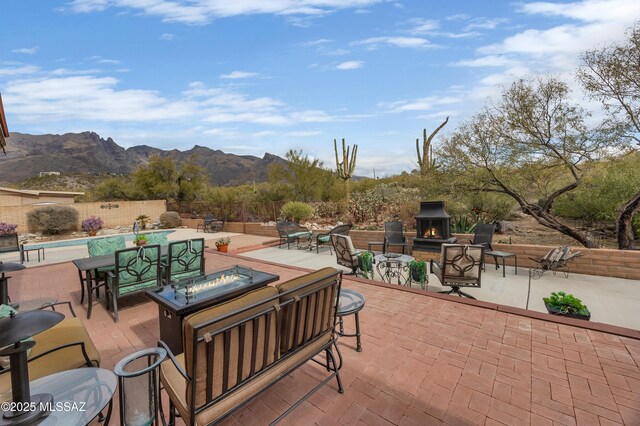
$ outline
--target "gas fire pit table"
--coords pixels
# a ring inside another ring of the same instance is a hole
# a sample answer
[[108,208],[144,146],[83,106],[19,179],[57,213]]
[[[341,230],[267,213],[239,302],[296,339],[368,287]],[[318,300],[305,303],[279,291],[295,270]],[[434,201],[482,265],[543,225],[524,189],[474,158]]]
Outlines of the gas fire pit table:
[[175,282],[173,286],[168,285],[160,289],[148,290],[145,294],[158,304],[159,312],[160,337],[176,355],[183,352],[182,327],[183,320],[186,316],[237,297],[245,293],[279,280],[279,275],[267,273],[237,265],[233,267],[202,276]]

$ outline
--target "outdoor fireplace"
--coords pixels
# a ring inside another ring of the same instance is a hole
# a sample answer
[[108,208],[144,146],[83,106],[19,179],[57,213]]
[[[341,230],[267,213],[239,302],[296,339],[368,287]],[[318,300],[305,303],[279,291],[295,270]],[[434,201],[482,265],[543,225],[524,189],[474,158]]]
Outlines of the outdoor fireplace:
[[420,202],[420,211],[416,217],[416,237],[414,240],[413,250],[433,252],[440,252],[442,243],[452,243],[457,240],[451,237],[450,226],[450,216],[445,209],[444,201],[434,201],[430,202]]

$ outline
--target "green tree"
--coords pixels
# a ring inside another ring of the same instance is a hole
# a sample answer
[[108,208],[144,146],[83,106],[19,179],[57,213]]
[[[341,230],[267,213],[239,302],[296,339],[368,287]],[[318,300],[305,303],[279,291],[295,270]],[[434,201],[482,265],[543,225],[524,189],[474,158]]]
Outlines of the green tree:
[[[584,67],[578,72],[578,78],[592,98],[601,102],[607,112],[611,125],[622,130],[628,140],[640,145],[640,27],[636,25],[628,30],[628,39],[622,43],[588,51],[584,53],[583,58]],[[640,191],[637,191],[620,205],[616,219],[618,243],[620,249],[630,249],[633,241],[639,239],[632,224],[633,217],[640,209]],[[640,168],[640,164],[636,164],[636,170]]]
[[133,172],[133,184],[142,199],[156,199],[160,198],[179,202],[192,201],[200,196],[206,184],[206,177],[203,168],[196,164],[196,157],[191,157],[178,167],[172,158],[155,155],[150,157],[147,165],[139,168]]
[[178,175],[176,166],[174,160],[169,157],[162,157],[158,155],[154,155],[149,158],[148,164],[137,169],[133,173],[134,186],[144,199],[164,199],[169,200],[176,199],[177,191],[177,179]]
[[487,106],[484,111],[462,125],[449,137],[444,146],[443,155],[450,170],[460,172],[464,175],[467,189],[507,194],[516,201],[523,212],[531,216],[544,226],[558,231],[575,239],[586,247],[594,246],[587,235],[562,223],[552,211],[553,203],[558,197],[575,189],[580,185],[584,172],[585,163],[594,158],[613,142],[601,128],[591,129],[585,124],[586,112],[569,100],[569,90],[566,84],[552,78],[531,81],[525,80],[517,81],[503,91],[501,99],[497,104]]
[[311,159],[300,150],[295,150],[291,149],[286,153],[287,164],[273,164],[269,171],[269,182],[276,186],[281,185],[285,187],[293,200],[307,202],[331,199],[331,190],[335,183],[335,178],[334,174],[323,168],[323,162],[318,159]]
[[96,201],[130,200],[134,200],[138,199],[128,177],[110,177],[100,183],[92,190],[89,198]]

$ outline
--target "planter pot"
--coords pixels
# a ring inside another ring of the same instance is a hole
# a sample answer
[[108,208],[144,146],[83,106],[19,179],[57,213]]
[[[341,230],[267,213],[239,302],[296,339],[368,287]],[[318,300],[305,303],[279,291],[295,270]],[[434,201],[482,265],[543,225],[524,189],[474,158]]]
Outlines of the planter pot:
[[143,246],[147,244],[147,241],[136,241],[135,244],[137,246]]
[[561,316],[569,318],[572,318],[584,320],[590,320],[590,314],[588,315],[584,315],[569,313],[565,313],[560,311],[557,307],[553,306],[551,306],[545,303],[545,306],[549,314]]
[[92,237],[97,235],[97,231],[93,230],[89,231],[87,231],[88,236],[92,236]]
[[226,245],[218,245],[216,246],[218,251],[223,252],[228,252],[228,244],[224,244]]

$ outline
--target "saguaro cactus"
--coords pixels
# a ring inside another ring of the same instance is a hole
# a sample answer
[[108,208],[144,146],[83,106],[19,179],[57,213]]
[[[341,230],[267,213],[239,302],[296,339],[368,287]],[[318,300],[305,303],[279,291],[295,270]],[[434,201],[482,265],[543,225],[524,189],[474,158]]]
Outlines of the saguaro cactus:
[[423,131],[423,149],[421,154],[419,143],[419,139],[416,139],[416,147],[418,160],[418,164],[420,168],[420,173],[423,175],[436,168],[435,160],[433,157],[433,148],[431,145],[432,141],[435,136],[448,122],[449,117],[446,117],[445,121],[434,131],[427,138],[427,132],[426,127]]
[[342,155],[343,161],[340,163],[338,152],[336,139],[334,139],[334,147],[336,160],[337,174],[344,182],[346,187],[347,197],[348,199],[350,194],[349,182],[354,173],[358,146],[354,144],[350,154],[350,147],[347,146],[344,138],[342,138]]

